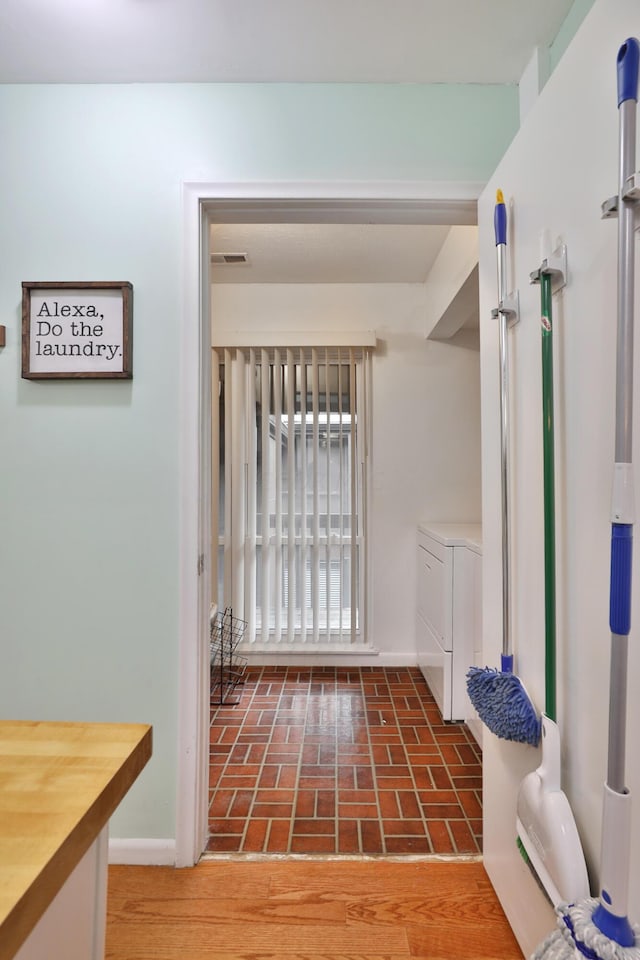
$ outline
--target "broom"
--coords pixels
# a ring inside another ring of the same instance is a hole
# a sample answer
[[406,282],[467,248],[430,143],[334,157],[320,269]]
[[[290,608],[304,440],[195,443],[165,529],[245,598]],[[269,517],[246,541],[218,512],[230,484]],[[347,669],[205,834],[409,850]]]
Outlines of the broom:
[[618,205],[618,289],[615,460],[612,505],[610,604],[611,651],[608,760],[607,778],[604,788],[601,859],[600,897],[557,906],[558,928],[537,949],[531,960],[565,960],[587,956],[591,960],[640,960],[640,926],[632,927],[627,917],[631,826],[631,796],[624,783],[626,721],[628,633],[630,629],[632,541],[634,513],[632,456],[634,275],[634,200],[626,194],[626,181],[635,171],[636,118],[640,56],[640,42],[631,37],[620,48],[617,59],[620,155]]
[[540,283],[541,299],[543,440],[545,615],[545,709],[542,719],[542,756],[540,766],[524,778],[518,794],[516,823],[518,847],[554,906],[590,895],[586,864],[575,820],[567,797],[561,788],[561,749],[559,728],[556,721],[556,584],[555,537],[554,402],[552,283],[551,274],[543,266],[531,279]]
[[498,189],[494,214],[494,224],[497,259],[499,305],[494,314],[499,317],[500,377],[501,407],[500,426],[501,446],[502,544],[502,644],[501,669],[472,667],[467,672],[467,693],[481,720],[497,736],[507,740],[537,745],[540,738],[540,720],[520,680],[513,671],[514,661],[511,642],[510,619],[509,511],[508,478],[508,358],[506,292],[506,250],[507,216],[502,192]]

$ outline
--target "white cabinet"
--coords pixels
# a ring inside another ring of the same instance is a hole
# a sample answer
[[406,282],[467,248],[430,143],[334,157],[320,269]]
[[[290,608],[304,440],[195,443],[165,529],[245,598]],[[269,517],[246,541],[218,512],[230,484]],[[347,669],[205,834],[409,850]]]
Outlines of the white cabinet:
[[469,717],[471,709],[466,690],[466,672],[480,655],[481,631],[481,526],[477,524],[420,524],[417,534],[417,588],[416,637],[418,664],[437,702],[445,721],[462,721]]
[[108,827],[105,827],[70,875],[12,960],[41,960],[53,956],[67,960],[104,960],[106,921],[108,869]]

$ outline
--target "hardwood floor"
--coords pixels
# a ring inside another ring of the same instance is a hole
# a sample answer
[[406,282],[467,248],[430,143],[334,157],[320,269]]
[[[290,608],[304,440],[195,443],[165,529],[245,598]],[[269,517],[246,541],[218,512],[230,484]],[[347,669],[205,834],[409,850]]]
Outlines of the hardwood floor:
[[106,960],[304,960],[522,960],[522,955],[491,886],[481,862],[405,860],[286,860],[276,859],[206,860],[193,869],[111,866],[109,871]]

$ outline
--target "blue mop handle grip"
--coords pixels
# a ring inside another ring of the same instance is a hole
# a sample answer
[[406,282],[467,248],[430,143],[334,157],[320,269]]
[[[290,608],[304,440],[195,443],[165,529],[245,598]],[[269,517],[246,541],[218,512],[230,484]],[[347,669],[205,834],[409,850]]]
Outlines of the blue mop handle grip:
[[619,50],[617,57],[617,77],[618,107],[626,100],[638,101],[638,88],[640,57],[640,42],[633,37],[626,40]]
[[610,591],[610,628],[612,633],[622,636],[628,636],[630,631],[631,615],[631,580],[632,568],[633,524],[613,523],[611,533],[611,568]]
[[501,191],[498,191],[497,196],[498,202],[496,202],[494,210],[494,224],[495,240],[496,246],[500,244],[506,245],[507,241],[507,217],[506,206],[503,200]]
[[514,658],[512,654],[501,654],[501,673],[513,673],[513,668]]

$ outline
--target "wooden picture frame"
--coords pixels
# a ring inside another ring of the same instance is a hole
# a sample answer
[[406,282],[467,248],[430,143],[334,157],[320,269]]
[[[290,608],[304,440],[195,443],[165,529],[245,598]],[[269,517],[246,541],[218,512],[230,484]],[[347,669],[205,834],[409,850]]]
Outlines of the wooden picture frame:
[[40,281],[22,283],[22,377],[26,379],[132,379],[133,286],[128,282],[108,281],[102,282]]

